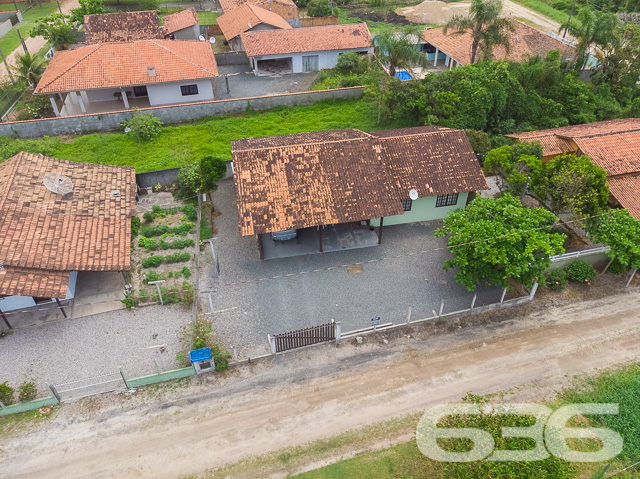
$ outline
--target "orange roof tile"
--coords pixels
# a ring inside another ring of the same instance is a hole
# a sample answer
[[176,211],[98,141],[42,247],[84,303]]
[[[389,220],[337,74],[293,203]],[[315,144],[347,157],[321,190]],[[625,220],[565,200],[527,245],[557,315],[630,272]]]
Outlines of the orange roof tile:
[[175,32],[195,25],[199,23],[199,21],[196,10],[193,7],[164,17],[163,21],[165,28],[162,32],[166,35],[168,35]]
[[[506,59],[517,62],[525,60],[529,57],[538,55],[545,56],[549,51],[558,50],[563,58],[572,58],[575,54],[575,48],[571,46],[521,22],[513,21],[516,31],[508,33],[510,41],[510,51],[508,56],[503,46],[496,46],[493,50],[493,55],[496,60]],[[422,34],[425,40],[460,63],[466,65],[471,63],[471,53],[472,37],[470,33],[456,34],[450,29],[445,36],[444,27],[425,29]]]
[[84,20],[87,43],[92,44],[108,42],[126,42],[161,38],[159,27],[159,23],[158,16],[156,11],[138,11],[134,12],[123,12],[89,15],[84,15]]
[[[122,43],[104,43],[56,53],[49,64],[35,90],[35,94],[51,93],[159,83],[217,77],[218,71],[213,52],[208,42],[190,41],[150,40],[145,41]],[[149,76],[148,67],[155,67],[155,76]]]
[[639,173],[610,177],[607,180],[610,192],[613,195],[623,208],[627,209],[631,215],[637,219],[640,219],[640,173]]
[[[41,271],[59,271],[86,270],[111,271],[125,270],[130,268],[131,217],[135,214],[135,172],[133,168],[73,162],[22,152],[0,164],[0,175],[5,179],[0,186],[0,259],[5,267],[41,270],[37,275],[52,276]],[[70,178],[73,184],[72,193],[61,195],[52,192],[43,185],[43,176],[49,172],[60,173]],[[50,278],[41,280],[47,282],[55,280]],[[111,195],[117,189],[118,195]]]
[[605,170],[608,176],[612,176],[617,175],[636,172],[640,172],[640,129],[633,131],[583,137],[574,137],[573,140],[577,145],[579,149],[579,153],[590,157],[593,162]]
[[0,294],[7,295],[34,296],[39,297],[62,298],[66,296],[70,275],[70,271],[57,271],[7,267],[0,276]]
[[246,52],[249,57],[267,55],[349,49],[364,48],[371,47],[373,40],[366,24],[359,24],[323,26],[319,27],[296,28],[289,30],[278,30],[242,33],[241,38]]
[[297,11],[297,7],[293,1],[294,0],[219,0],[220,5],[222,9],[225,13],[229,12],[245,4],[250,4],[260,6],[268,10],[272,10],[270,5],[272,2],[291,7]]
[[266,24],[281,29],[293,29],[280,15],[250,4],[245,4],[240,7],[228,12],[217,18],[217,22],[226,39],[230,40],[260,24]]
[[254,234],[363,220],[380,217],[403,214],[400,200],[407,198],[410,190],[416,188],[422,197],[488,188],[484,176],[466,136],[462,130],[454,130],[438,127],[418,127],[367,134],[354,129],[236,140],[232,142],[240,233],[244,236]]

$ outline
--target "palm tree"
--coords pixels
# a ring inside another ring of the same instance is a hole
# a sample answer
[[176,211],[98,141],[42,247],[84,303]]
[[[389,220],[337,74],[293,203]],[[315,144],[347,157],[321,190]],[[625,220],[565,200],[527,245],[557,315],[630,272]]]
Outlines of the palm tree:
[[378,57],[382,63],[388,65],[390,76],[394,77],[398,69],[404,69],[412,73],[412,67],[419,66],[427,66],[427,60],[426,55],[418,50],[416,41],[420,35],[420,28],[410,27],[403,28],[400,32],[394,31],[393,27],[390,26],[385,28],[382,32],[375,37],[375,42],[378,48]]
[[582,71],[587,65],[591,48],[595,46],[605,49],[616,40],[616,33],[619,23],[617,16],[612,13],[604,13],[592,10],[589,8],[582,8],[574,18],[566,22],[560,26],[559,31],[565,30],[579,41],[576,46],[576,57],[574,61],[575,70]]
[[16,72],[19,79],[25,81],[31,88],[35,88],[42,76],[45,70],[45,60],[35,55],[32,56],[29,52],[26,52],[22,55],[16,54],[17,65],[11,68]]
[[444,34],[450,29],[455,36],[469,32],[473,39],[471,50],[471,63],[475,63],[479,56],[479,51],[483,60],[491,60],[493,46],[503,45],[508,54],[510,47],[508,32],[515,32],[515,27],[510,20],[499,16],[502,9],[502,0],[472,0],[469,15],[465,17],[457,15],[451,18],[444,28]]

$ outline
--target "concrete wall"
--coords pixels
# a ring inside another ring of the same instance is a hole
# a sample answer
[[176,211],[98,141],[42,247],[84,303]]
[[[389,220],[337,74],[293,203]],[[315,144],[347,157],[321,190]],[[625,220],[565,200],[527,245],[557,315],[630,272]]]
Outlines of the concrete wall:
[[13,26],[11,20],[7,20],[0,24],[0,38],[4,37],[11,30]]
[[0,23],[4,22],[7,20],[11,20],[12,25],[16,25],[17,24],[23,20],[22,15],[22,13],[18,11],[13,11],[15,12],[0,12]]
[[32,401],[10,405],[0,409],[0,416],[7,415],[40,409],[41,407],[52,406],[58,404],[58,400],[53,396],[44,398],[38,399]]
[[235,65],[245,65],[249,63],[248,57],[245,52],[230,52],[226,53],[218,53],[214,55],[216,62],[218,66]]
[[193,366],[181,369],[174,370],[137,378],[130,379],[126,378],[126,383],[127,387],[132,388],[144,386],[160,382],[178,379],[191,376],[196,374]]
[[[215,115],[222,115],[245,112],[249,105],[256,110],[262,110],[271,109],[278,106],[287,106],[310,105],[323,100],[334,99],[353,99],[361,97],[363,92],[363,87],[350,87],[340,89],[295,93],[227,100],[218,100],[188,104],[143,108],[138,111],[144,113],[151,113],[166,123],[178,123]],[[122,121],[131,119],[133,112],[129,111],[118,111],[109,113],[84,115],[47,119],[0,123],[0,135],[16,137],[40,137],[45,135],[54,136],[65,134],[117,130]]]
[[200,27],[199,23],[193,26],[180,30],[173,33],[174,39],[179,40],[198,40],[200,33]]
[[[147,85],[148,97],[151,105],[181,104],[187,102],[212,100],[214,98],[212,81],[207,78],[202,80],[193,80],[177,83],[167,83]],[[198,85],[198,95],[193,95],[183,96],[180,87],[184,85],[191,85],[193,84]]]
[[359,49],[354,49],[314,52],[297,53],[293,54],[271,55],[256,57],[252,57],[258,60],[279,59],[292,58],[293,66],[293,73],[299,73],[303,72],[303,56],[309,56],[318,55],[318,67],[320,70],[325,69],[330,69],[336,66],[338,57],[341,53],[356,52],[366,52],[372,54],[373,52],[373,48],[361,48]]
[[[412,207],[411,211],[407,211],[402,215],[398,215],[384,218],[384,226],[442,219],[448,216],[453,210],[464,208],[467,201],[468,193],[459,193],[457,204],[454,206],[436,207],[436,196],[420,198],[412,202]],[[379,226],[379,218],[375,219],[371,219],[371,226]]]
[[143,173],[136,173],[136,182],[138,186],[142,188],[153,187],[158,184],[165,186],[171,183],[175,183],[178,179],[178,173],[181,168],[170,168],[172,169],[167,169]]

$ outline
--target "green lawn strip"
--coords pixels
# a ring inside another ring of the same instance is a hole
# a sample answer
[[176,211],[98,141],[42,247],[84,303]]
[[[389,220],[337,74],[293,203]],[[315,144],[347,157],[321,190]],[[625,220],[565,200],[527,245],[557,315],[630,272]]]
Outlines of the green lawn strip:
[[547,3],[541,0],[514,0],[514,2],[526,7],[552,20],[561,24],[567,21],[569,17],[567,13],[557,10]]
[[[34,7],[22,14],[23,18],[23,22],[13,27],[0,41],[0,48],[6,57],[17,48],[20,46],[20,42],[17,30],[19,29],[23,39],[29,38],[29,33],[32,28],[35,27],[36,21],[41,18],[52,14],[58,12],[58,7],[56,2],[52,2],[48,3],[43,3],[41,9],[39,5]],[[23,53],[22,48],[19,52]]]
[[[217,155],[230,159],[230,140],[240,138],[348,128],[358,128],[365,131],[380,129],[377,123],[377,109],[374,103],[360,99],[356,100],[334,100],[324,101],[310,106],[280,107],[270,111],[211,117],[192,123],[165,127],[157,138],[140,146],[134,138],[124,133],[99,133],[70,137],[46,137],[39,139],[0,137],[0,162],[22,151],[42,154],[66,160],[102,164],[133,166],[139,173],[181,166],[195,158]],[[385,124],[384,129],[411,125],[399,124]]]
[[205,11],[203,12],[197,12],[199,23],[202,25],[217,24],[217,17],[220,16],[220,13],[214,12]]

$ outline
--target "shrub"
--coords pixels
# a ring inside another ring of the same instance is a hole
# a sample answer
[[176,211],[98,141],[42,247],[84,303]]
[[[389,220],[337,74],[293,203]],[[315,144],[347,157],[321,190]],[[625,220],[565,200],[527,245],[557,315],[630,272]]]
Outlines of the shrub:
[[155,271],[150,271],[145,274],[147,283],[150,282],[158,281],[159,277],[158,273]]
[[141,290],[139,293],[139,300],[142,304],[143,302],[145,303],[149,301],[149,292],[146,290]]
[[13,393],[14,395],[14,389],[9,386],[6,381],[4,383],[0,383],[0,401],[5,405],[10,405],[14,403]]
[[575,260],[570,263],[566,268],[566,274],[569,279],[570,280],[576,283],[585,283],[589,284],[595,278],[597,274],[593,266],[581,260]]
[[152,207],[152,212],[155,214],[161,213],[163,211],[161,207],[159,205],[155,204]]
[[206,319],[197,319],[196,321],[182,327],[180,337],[182,344],[186,351],[179,352],[176,356],[176,360],[185,367],[189,365],[188,358],[188,350],[210,347],[213,359],[216,365],[216,371],[222,371],[227,369],[229,360],[232,356],[222,346],[215,342],[212,332],[213,330],[211,321]]
[[169,304],[173,304],[177,303],[181,301],[181,294],[179,289],[178,286],[172,286],[167,289],[166,299],[165,296],[164,292],[163,295],[163,299]]
[[[169,304],[168,298],[169,296],[169,292],[167,288],[162,286],[161,285],[160,290],[162,297],[162,304],[165,305]],[[157,290],[153,293],[153,297],[156,302],[160,302],[160,298],[159,298]]]
[[193,304],[194,296],[193,287],[191,283],[185,281],[182,283],[181,294],[181,298],[180,302],[184,307],[188,309],[192,308]]
[[187,279],[191,276],[191,272],[189,268],[186,266],[184,266],[181,271],[181,272],[185,279]]
[[620,262],[616,257],[611,263],[608,268],[607,271],[613,274],[621,274],[625,272],[627,268],[627,267]]
[[545,282],[546,286],[552,290],[562,290],[566,288],[567,282],[567,274],[565,270],[559,268],[555,268],[548,271],[545,275]]
[[196,208],[192,205],[186,204],[188,205],[183,206],[181,210],[186,216],[189,221],[196,221],[197,219],[197,213]]
[[178,252],[164,257],[164,261],[167,263],[175,263],[189,261],[191,258],[191,254],[187,252]]
[[140,247],[144,247],[148,252],[150,251],[154,251],[158,249],[158,245],[155,239],[153,239],[142,236],[139,240],[138,244]]
[[194,229],[194,224],[191,222],[186,222],[178,226],[174,227],[165,225],[161,225],[151,226],[142,227],[142,235],[148,238],[156,236],[160,236],[166,234],[173,234],[179,236],[184,236],[188,234],[193,233]]
[[131,238],[132,240],[139,234],[141,222],[139,218],[137,216],[133,216],[131,219]]
[[153,222],[155,218],[155,214],[152,212],[148,211],[143,214],[143,218],[145,222],[149,223]]
[[169,242],[163,241],[165,240],[160,240],[159,246],[161,250],[172,249],[183,249],[186,247],[194,246],[195,244],[194,239],[188,238],[190,239],[180,239]]
[[37,396],[37,390],[36,385],[32,382],[25,382],[19,387],[19,402],[28,402],[34,400]]
[[[120,126],[137,139],[139,147],[143,141],[148,141],[158,136],[162,129],[162,121],[151,114],[143,115],[134,114],[133,118],[131,120],[122,122]],[[152,10],[155,8],[145,9],[146,10]]]
[[145,268],[154,268],[160,266],[163,262],[165,257],[161,256],[152,255],[152,256],[145,258],[142,259],[142,266]]

